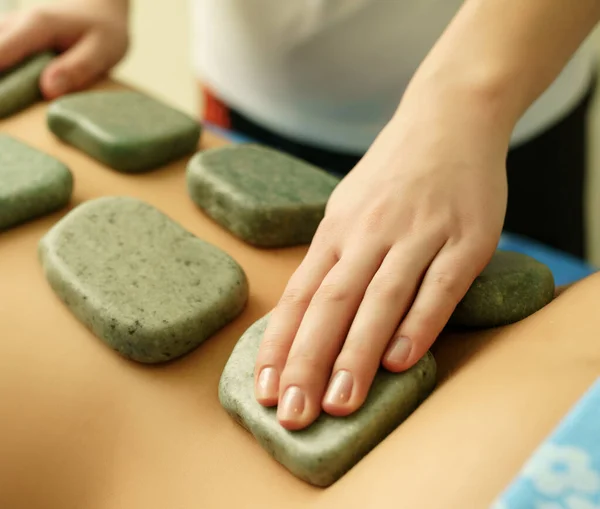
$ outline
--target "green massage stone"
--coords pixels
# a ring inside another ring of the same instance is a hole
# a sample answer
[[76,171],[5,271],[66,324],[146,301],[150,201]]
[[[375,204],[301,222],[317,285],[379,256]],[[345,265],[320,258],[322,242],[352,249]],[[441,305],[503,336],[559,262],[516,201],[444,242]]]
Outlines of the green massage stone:
[[555,284],[552,272],[546,265],[524,254],[498,250],[486,267],[474,281],[470,288],[455,309],[449,322],[450,326],[477,328],[489,328],[514,323],[536,312],[554,299]]
[[134,91],[87,91],[68,95],[53,101],[48,110],[47,121],[50,130],[60,139],[84,152],[106,165],[118,171],[128,173],[138,173],[152,170],[196,151],[201,131],[200,124],[189,116],[159,101]]
[[0,134],[0,230],[4,230],[30,220],[58,210],[66,206],[70,200],[73,188],[73,177],[70,171],[64,164],[50,156],[7,135]]
[[288,431],[280,425],[276,417],[276,408],[265,408],[257,402],[254,395],[254,370],[257,353],[269,318],[268,314],[251,326],[242,336],[234,348],[222,374],[219,385],[219,399],[225,410],[255,437],[262,447],[293,474],[308,483],[319,486],[331,485],[348,471],[409,416],[432,391],[436,381],[436,362],[429,351],[415,366],[403,373],[395,374],[381,369],[376,376],[366,402],[358,411],[346,417],[333,417],[324,413],[308,428],[298,431]]
[[338,182],[337,178],[301,160],[270,148],[252,144],[243,144],[199,152],[189,161],[187,175],[188,191],[193,201],[212,218],[235,235],[250,244],[261,247],[282,247],[310,243],[324,214],[328,199]]
[[228,254],[191,234],[154,207],[132,198],[119,196],[95,199],[78,206],[57,223],[40,241],[39,253],[45,275],[51,287],[73,314],[97,336],[125,357],[144,363],[158,363],[177,358],[191,351],[239,315],[248,299],[248,285],[244,271]]
[[39,80],[42,73],[45,68],[54,57],[54,53],[44,52],[30,57],[9,69],[0,73],[0,118],[4,118],[16,113],[37,102],[43,98],[39,87]]

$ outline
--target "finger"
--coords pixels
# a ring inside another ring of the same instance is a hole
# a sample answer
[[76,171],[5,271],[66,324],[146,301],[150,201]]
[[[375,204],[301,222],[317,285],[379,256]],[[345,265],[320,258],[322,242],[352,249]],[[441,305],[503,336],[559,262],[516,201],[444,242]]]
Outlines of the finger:
[[103,48],[102,37],[96,33],[90,33],[82,38],[70,49],[55,59],[44,71],[42,75],[40,85],[43,93],[49,100],[64,94],[85,88],[98,79],[113,64],[107,60],[108,56]]
[[52,26],[40,11],[34,11],[30,14],[16,17],[6,24],[0,32],[0,69],[10,68],[32,54],[47,48],[51,46],[53,34],[51,27]]
[[279,422],[287,429],[301,429],[312,423],[318,416],[321,410],[321,403],[326,384],[330,376],[332,367],[345,339],[346,335],[370,281],[384,258],[385,254],[374,251],[354,250],[348,255],[343,255],[334,268],[329,272],[316,292],[306,312],[290,350],[286,364],[281,376],[278,415]]
[[429,349],[448,321],[457,304],[464,295],[476,277],[483,269],[491,257],[492,251],[487,258],[482,256],[482,250],[475,247],[464,248],[457,245],[453,247],[446,244],[428,268],[415,300],[389,345],[383,358],[383,364],[386,369],[395,372],[403,371],[414,365]]
[[380,366],[382,357],[390,340],[411,303],[425,271],[443,244],[443,238],[412,239],[396,244],[387,255],[368,287],[341,351],[335,363],[328,389],[322,404],[324,410],[333,415],[347,415],[358,409],[365,400],[375,375]]
[[334,252],[328,249],[320,249],[312,245],[303,261],[290,279],[276,307],[272,312],[258,352],[255,368],[255,396],[259,403],[266,406],[274,406],[278,403],[280,374],[283,370],[290,348],[300,324],[314,294],[317,290],[325,277],[338,260]]

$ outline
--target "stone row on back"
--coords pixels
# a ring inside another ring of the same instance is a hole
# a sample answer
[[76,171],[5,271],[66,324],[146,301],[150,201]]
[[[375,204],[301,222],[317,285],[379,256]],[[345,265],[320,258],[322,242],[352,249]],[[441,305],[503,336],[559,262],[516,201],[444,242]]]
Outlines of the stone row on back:
[[[241,267],[228,254],[190,234],[155,208],[130,197],[107,197],[84,203],[65,216],[41,239],[39,255],[50,285],[72,313],[98,337],[126,357],[141,362],[152,363],[170,361],[188,353],[238,316],[248,299],[248,283]],[[290,432],[278,425],[275,409],[262,408],[253,397],[254,362],[268,319],[268,315],[255,322],[237,342],[219,382],[219,397],[224,409],[255,436],[264,448],[296,476],[315,485],[326,486],[336,481],[398,426],[427,398],[436,385],[436,363],[430,351],[406,373],[393,374],[380,369],[363,408],[344,418],[323,415],[305,431]],[[190,160],[187,170],[188,194],[201,210],[238,238],[261,249],[309,244],[325,212],[326,202],[339,181],[335,177],[298,159],[269,148],[250,144],[200,151]],[[53,102],[48,112],[48,126],[57,137],[113,169],[129,173],[149,171],[196,151],[201,130],[198,122],[160,102],[135,92],[108,91],[75,93]],[[522,254],[498,251],[455,309],[447,327],[485,328],[511,324],[537,311],[554,297],[554,280],[548,267]],[[0,181],[9,184],[0,189],[0,230],[65,206],[72,193],[73,177],[63,164],[9,137],[0,136]],[[0,113],[12,114],[40,97],[32,92],[50,55],[41,55],[0,77]]]

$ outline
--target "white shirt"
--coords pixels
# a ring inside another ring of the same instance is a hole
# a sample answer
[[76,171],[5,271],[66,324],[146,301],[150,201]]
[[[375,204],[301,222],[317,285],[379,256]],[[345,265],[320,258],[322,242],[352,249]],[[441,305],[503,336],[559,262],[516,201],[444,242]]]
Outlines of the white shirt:
[[[392,116],[412,75],[462,4],[462,0],[196,0],[193,4],[194,64],[200,78],[227,103],[261,125],[299,141],[327,148],[353,152],[364,152]],[[568,113],[582,97],[591,81],[593,54],[589,46],[583,45],[556,80],[522,117],[513,133],[513,145],[527,140]]]

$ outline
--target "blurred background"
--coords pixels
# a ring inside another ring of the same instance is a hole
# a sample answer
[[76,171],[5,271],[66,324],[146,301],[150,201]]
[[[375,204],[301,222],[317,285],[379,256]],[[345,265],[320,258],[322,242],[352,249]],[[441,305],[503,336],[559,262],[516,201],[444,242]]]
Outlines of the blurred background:
[[[192,73],[189,0],[131,0],[133,10],[131,23],[132,43],[128,56],[115,70],[115,77],[155,96],[193,115],[199,115],[201,106],[197,96],[197,77]],[[589,145],[590,172],[588,178],[588,223],[590,243],[587,247],[588,259],[592,264],[600,266],[600,97],[596,97],[590,118]],[[0,0],[0,11],[43,4],[54,0]],[[600,50],[600,28],[589,38],[592,45]],[[156,29],[157,25],[161,27],[159,33]]]

